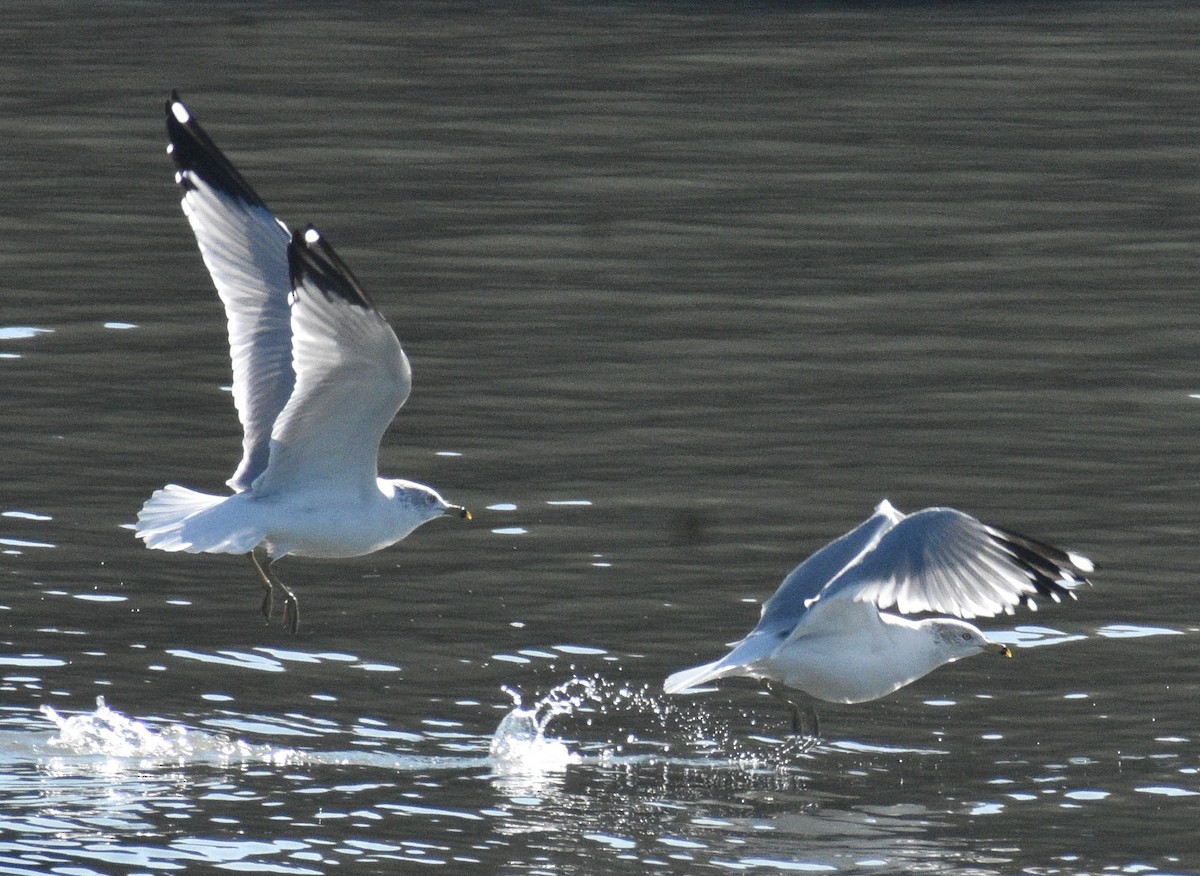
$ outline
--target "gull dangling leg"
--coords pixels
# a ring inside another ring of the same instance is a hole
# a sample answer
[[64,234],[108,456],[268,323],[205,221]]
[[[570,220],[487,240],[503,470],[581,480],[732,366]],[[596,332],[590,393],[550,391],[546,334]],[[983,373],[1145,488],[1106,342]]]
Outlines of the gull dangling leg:
[[787,706],[791,717],[791,723],[792,735],[803,736],[816,739],[820,737],[820,726],[819,717],[814,706],[809,702],[808,707],[808,712],[814,732],[808,733],[805,729],[805,724],[799,704],[784,693],[782,688],[764,677],[761,681],[762,686],[767,693]]
[[265,591],[261,607],[261,611],[265,619],[269,621],[273,611],[273,596],[274,586],[272,581],[260,563],[253,549],[252,550],[247,555],[258,576]]
[[273,593],[276,588],[283,594],[284,603],[283,624],[291,633],[296,634],[298,628],[299,616],[298,599],[293,592],[277,575],[272,573],[273,561],[268,560],[265,569],[255,554],[252,550],[248,555],[266,591],[262,605],[262,612],[267,621],[271,619],[273,604]]
[[[293,635],[297,632],[299,620],[298,600],[291,589],[276,575],[272,578],[284,595],[284,605],[283,624]],[[270,569],[272,564],[268,564],[268,572]]]

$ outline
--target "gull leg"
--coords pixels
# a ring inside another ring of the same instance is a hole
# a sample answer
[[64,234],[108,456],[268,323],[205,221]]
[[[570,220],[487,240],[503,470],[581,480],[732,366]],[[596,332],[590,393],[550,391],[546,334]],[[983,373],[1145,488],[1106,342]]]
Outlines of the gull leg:
[[762,679],[761,683],[767,693],[787,706],[791,717],[792,734],[816,738],[820,737],[820,728],[819,717],[814,706],[810,702],[808,706],[808,712],[813,729],[811,734],[806,733],[805,726],[800,706],[784,692],[782,688],[768,679]]
[[262,566],[253,549],[247,556],[259,577],[261,583],[265,591],[261,607],[261,611],[265,619],[270,620],[273,608],[273,596],[274,586],[272,580]]
[[283,596],[284,605],[283,624],[291,633],[295,634],[298,628],[299,617],[298,600],[294,593],[273,571],[273,561],[269,560],[265,569],[255,553],[251,551],[248,555],[263,585],[265,592],[261,610],[265,618],[269,621],[273,610],[273,598],[274,590],[278,589]]
[[[284,599],[283,625],[293,634],[297,633],[299,617],[298,599],[290,588],[284,584],[277,574],[272,574],[272,580],[276,587],[283,593]],[[268,573],[273,568],[273,561],[268,564]]]

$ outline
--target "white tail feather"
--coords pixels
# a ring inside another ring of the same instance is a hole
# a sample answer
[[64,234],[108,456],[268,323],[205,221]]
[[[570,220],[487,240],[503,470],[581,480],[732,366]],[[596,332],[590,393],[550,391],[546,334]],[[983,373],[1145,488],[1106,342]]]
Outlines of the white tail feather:
[[664,692],[668,694],[687,693],[706,682],[717,679],[729,674],[726,670],[737,667],[730,667],[724,664],[724,659],[714,662],[681,670],[670,675],[664,683]]
[[226,512],[225,502],[237,496],[217,496],[170,484],[154,492],[138,513],[136,534],[150,548],[171,551],[230,553],[248,553],[262,540],[263,535]]
[[713,662],[678,671],[669,676],[664,683],[664,692],[670,694],[690,692],[702,684],[731,676],[742,676],[754,678],[766,677],[765,673],[758,671],[759,661],[779,647],[781,640],[778,636],[754,632],[734,645],[731,651],[723,657]]

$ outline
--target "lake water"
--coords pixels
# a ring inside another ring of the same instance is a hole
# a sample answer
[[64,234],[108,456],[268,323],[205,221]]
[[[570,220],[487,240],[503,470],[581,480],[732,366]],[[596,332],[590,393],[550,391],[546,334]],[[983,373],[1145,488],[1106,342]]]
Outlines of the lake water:
[[[1198,368],[1200,9],[1190,4],[526,4],[521,7],[110,3],[101,8],[19,1],[1,12],[0,392],[4,401],[0,541],[0,872],[78,874],[224,870],[271,873],[696,873],[1200,873],[1197,617]],[[163,100],[174,87],[283,220],[320,225],[392,321],[414,365],[414,392],[384,441],[382,470],[433,484],[477,519],[430,523],[396,548],[361,559],[281,563],[305,611],[299,636],[261,621],[258,588],[244,559],[148,552],[128,529],[146,495],[168,481],[216,491],[240,456],[221,309],[182,215],[164,147]],[[1017,658],[958,662],[876,703],[821,708],[824,738],[814,746],[787,737],[787,713],[747,681],[670,701],[658,692],[669,671],[720,655],[796,561],[861,520],[885,495],[905,511],[942,503],[1090,555],[1100,568],[1077,602],[983,623]]]

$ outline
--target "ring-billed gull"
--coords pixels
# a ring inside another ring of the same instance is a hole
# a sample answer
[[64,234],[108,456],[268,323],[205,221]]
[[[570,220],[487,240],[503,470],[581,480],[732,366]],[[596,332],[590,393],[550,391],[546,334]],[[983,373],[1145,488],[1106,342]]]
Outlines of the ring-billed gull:
[[[169,152],[177,167],[176,180],[183,193],[182,206],[226,311],[233,372],[233,398],[244,432],[242,461],[227,483],[233,495],[212,495],[171,484],[155,492],[139,511],[136,533],[150,548],[171,551],[247,554],[264,589],[262,612],[269,620],[276,588],[284,597],[283,624],[295,633],[299,618],[297,598],[271,569],[285,555],[332,558],[366,555],[398,542],[426,521],[449,514],[471,519],[465,508],[448,503],[433,488],[411,481],[378,477],[378,452],[383,433],[411,391],[411,368],[396,335],[343,261],[315,228],[289,233],[173,93],[166,105]],[[269,561],[264,565],[255,552],[261,550]]]
[[[1057,601],[1083,582],[1094,567],[1088,558],[982,522],[951,508],[929,508],[906,516],[884,499],[864,523],[819,550],[791,572],[763,608],[758,625],[719,660],[671,674],[663,685],[666,694],[684,693],[722,677],[743,676],[761,680],[769,692],[790,705],[794,731],[801,730],[799,709],[776,686],[783,685],[829,702],[856,703],[880,698],[945,664],[986,651],[1012,657],[1007,646],[989,642],[982,631],[960,618],[990,617],[1023,604],[1035,609],[1032,598],[1041,594]],[[954,616],[914,620],[901,615],[924,612]]]

